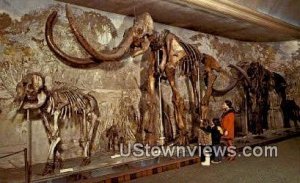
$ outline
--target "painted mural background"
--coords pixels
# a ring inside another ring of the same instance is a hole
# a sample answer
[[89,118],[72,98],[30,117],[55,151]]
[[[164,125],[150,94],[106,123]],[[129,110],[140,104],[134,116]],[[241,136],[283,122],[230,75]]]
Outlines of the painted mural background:
[[[49,89],[61,86],[74,86],[86,92],[92,92],[99,104],[101,116],[100,118],[101,124],[98,130],[94,152],[105,150],[105,130],[113,124],[119,124],[126,135],[127,140],[135,141],[137,128],[145,102],[145,98],[147,71],[147,54],[136,58],[128,58],[115,63],[103,63],[96,68],[87,70],[75,69],[65,65],[56,58],[47,46],[44,35],[44,28],[47,17],[52,10],[58,10],[59,17],[54,29],[54,38],[60,48],[72,55],[83,58],[87,54],[77,43],[69,28],[65,15],[64,4],[53,1],[40,0],[18,1],[0,0],[0,111],[0,153],[3,154],[19,150],[27,145],[27,125],[24,114],[17,113],[13,101],[16,85],[23,75],[30,72],[39,72],[46,76]],[[288,99],[294,99],[300,105],[300,41],[294,41],[266,43],[242,42],[225,38],[174,27],[159,24],[155,24],[155,29],[159,31],[165,29],[169,30],[190,43],[197,44],[201,51],[211,55],[221,62],[224,68],[229,64],[258,61],[267,68],[283,75],[288,80]],[[111,48],[117,45],[122,38],[125,29],[132,25],[132,18],[111,13],[74,6],[72,7],[83,33],[93,45],[99,49]],[[33,163],[40,163],[45,162],[48,148],[46,133],[39,118],[32,119],[33,135]],[[82,152],[78,145],[77,135],[69,135],[79,133],[77,129],[67,125],[62,133],[65,138],[63,145],[64,149],[63,158],[71,158],[79,156]],[[215,117],[221,115],[221,104],[226,99],[231,99],[236,107],[242,111],[242,92],[238,88],[233,90],[223,97],[212,99],[210,117]],[[0,160],[0,168],[11,168],[23,166],[22,156],[16,156],[9,159]],[[171,103],[171,91],[167,83],[162,82],[164,100],[169,111],[170,119],[174,120]],[[178,76],[178,85],[187,104],[189,99],[189,88],[185,78]],[[219,75],[215,86],[219,88],[224,87],[229,79]],[[275,128],[281,128],[282,123],[279,115],[277,115]],[[187,113],[188,125],[191,125],[190,117]],[[244,123],[240,117],[240,123]],[[275,95],[274,101],[278,100]],[[276,109],[276,113],[281,112]]]

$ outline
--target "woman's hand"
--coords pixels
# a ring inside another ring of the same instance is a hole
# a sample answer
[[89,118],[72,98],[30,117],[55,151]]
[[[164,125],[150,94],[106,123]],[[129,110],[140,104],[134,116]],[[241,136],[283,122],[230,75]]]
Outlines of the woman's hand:
[[227,130],[224,132],[224,136],[227,136],[228,135],[228,131]]

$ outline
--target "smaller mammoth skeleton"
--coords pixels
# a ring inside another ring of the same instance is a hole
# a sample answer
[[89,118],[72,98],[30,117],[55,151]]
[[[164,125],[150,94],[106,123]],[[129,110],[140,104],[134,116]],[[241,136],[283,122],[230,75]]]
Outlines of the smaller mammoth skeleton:
[[[99,115],[99,108],[96,99],[91,95],[82,93],[76,89],[62,88],[56,89],[51,91],[46,88],[45,79],[40,73],[29,73],[18,83],[16,88],[17,94],[15,101],[19,104],[19,110],[39,110],[40,112],[50,145],[49,149],[47,162],[44,170],[43,175],[53,173],[56,167],[62,167],[61,148],[62,138],[60,134],[60,131],[66,120],[70,120],[72,123],[80,124],[80,144],[83,149],[84,158],[81,165],[86,165],[90,163],[91,150],[93,141],[99,123],[98,119]],[[52,118],[54,120],[48,120]]]

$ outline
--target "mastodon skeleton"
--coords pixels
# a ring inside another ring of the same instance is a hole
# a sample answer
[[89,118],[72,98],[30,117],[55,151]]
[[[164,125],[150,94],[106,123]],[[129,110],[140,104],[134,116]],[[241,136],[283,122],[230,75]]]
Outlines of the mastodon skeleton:
[[97,102],[93,96],[89,94],[84,94],[77,89],[61,88],[49,91],[45,85],[45,79],[40,73],[29,73],[17,84],[17,95],[16,100],[20,105],[19,109],[30,110],[39,110],[41,115],[50,145],[48,155],[47,162],[43,174],[48,174],[53,172],[56,167],[62,167],[61,149],[62,139],[60,133],[62,127],[66,125],[64,122],[68,120],[72,123],[76,123],[80,125],[80,144],[83,149],[83,154],[84,158],[81,165],[86,165],[90,163],[91,150],[93,142],[98,125],[99,110]]

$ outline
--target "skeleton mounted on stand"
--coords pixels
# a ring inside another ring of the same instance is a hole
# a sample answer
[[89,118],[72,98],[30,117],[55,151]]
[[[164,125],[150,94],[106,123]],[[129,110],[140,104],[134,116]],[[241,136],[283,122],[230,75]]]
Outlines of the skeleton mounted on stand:
[[[181,145],[188,144],[189,139],[187,135],[186,124],[183,100],[177,87],[175,81],[176,68],[180,67],[183,74],[188,77],[192,84],[195,101],[194,102],[197,107],[199,115],[201,119],[206,119],[208,114],[208,109],[210,96],[221,96],[235,87],[239,80],[235,78],[231,78],[232,80],[228,86],[222,90],[218,90],[213,88],[216,77],[214,71],[222,73],[226,73],[221,67],[218,61],[211,56],[200,52],[195,45],[187,44],[175,35],[165,30],[161,35],[154,31],[154,23],[149,13],[144,13],[135,17],[133,26],[126,30],[123,39],[117,47],[111,50],[105,50],[97,51],[87,40],[80,31],[75,20],[75,18],[70,8],[66,5],[66,14],[72,31],[78,42],[82,47],[91,57],[85,58],[80,58],[71,56],[64,52],[58,47],[53,38],[53,32],[54,22],[57,15],[56,11],[52,12],[47,19],[45,34],[47,43],[51,51],[62,61],[66,64],[76,68],[87,68],[94,67],[104,62],[108,62],[117,61],[129,55],[134,57],[142,54],[150,49],[150,55],[148,59],[149,64],[148,73],[148,87],[147,91],[150,99],[149,103],[150,119],[144,126],[144,130],[146,134],[145,142],[152,145],[156,144],[155,124],[156,124],[154,117],[156,100],[155,97],[155,85],[157,75],[165,75],[171,87],[173,95],[173,101],[175,112],[175,119],[179,133],[176,142]],[[203,65],[205,72],[205,81],[207,88],[204,96],[202,99],[197,89],[196,83],[200,81],[200,76],[199,71],[200,65]],[[235,66],[230,66],[240,71],[241,69]],[[161,58],[160,62],[156,61]]]
[[[137,40],[133,46],[134,51],[132,55],[135,56],[150,48],[151,50],[150,55],[148,60],[150,64],[148,72],[148,93],[152,102],[149,107],[150,113],[150,120],[146,130],[149,134],[147,135],[149,144],[153,144],[154,140],[153,139],[155,127],[153,126],[155,123],[154,115],[155,99],[155,82],[159,81],[156,77],[163,77],[167,79],[171,87],[173,95],[172,101],[174,105],[175,113],[175,119],[177,126],[179,132],[175,143],[182,145],[188,144],[189,140],[187,136],[186,123],[184,108],[184,102],[176,85],[175,76],[178,68],[180,68],[180,74],[188,77],[193,89],[194,102],[193,100],[194,108],[198,111],[192,111],[198,114],[198,119],[208,119],[208,109],[210,97],[211,95],[216,96],[220,96],[224,95],[235,87],[239,80],[237,79],[231,78],[230,84],[224,89],[220,90],[213,88],[214,83],[217,77],[214,73],[214,71],[228,75],[229,75],[226,71],[222,69],[218,61],[211,56],[200,52],[196,45],[186,43],[168,30],[164,30],[161,34],[155,32],[146,39],[146,43]],[[203,79],[207,87],[203,98],[200,94],[200,78]],[[238,66],[228,65],[240,72],[244,72]],[[204,74],[200,74],[201,67],[204,67]]]
[[48,90],[45,83],[45,79],[40,73],[30,73],[23,77],[16,87],[17,94],[15,101],[19,106],[19,110],[29,110],[31,111],[38,110],[43,122],[50,145],[48,155],[47,162],[42,175],[53,173],[55,168],[62,168],[63,164],[61,155],[62,151],[61,145],[63,141],[60,133],[67,120],[76,125],[80,125],[80,144],[83,149],[83,154],[84,158],[81,165],[86,165],[90,163],[91,151],[97,128],[99,123],[98,118],[100,114],[97,102],[93,96],[88,94],[84,94],[77,90],[66,88],[61,88],[54,90]]

